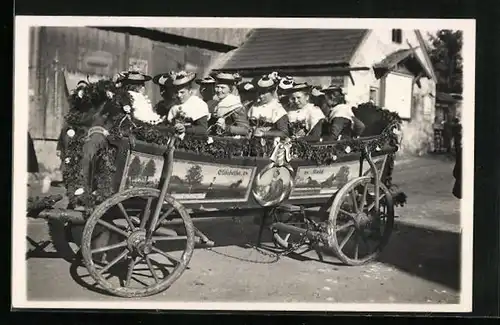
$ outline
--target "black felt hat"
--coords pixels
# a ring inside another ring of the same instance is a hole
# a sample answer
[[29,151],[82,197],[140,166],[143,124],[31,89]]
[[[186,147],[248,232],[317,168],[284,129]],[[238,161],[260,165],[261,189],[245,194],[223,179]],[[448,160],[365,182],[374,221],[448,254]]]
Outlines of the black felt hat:
[[195,83],[202,86],[213,85],[217,82],[216,81],[212,76],[206,76],[208,77],[203,77],[205,78],[195,80]]
[[172,83],[172,79],[170,73],[161,73],[163,74],[159,74],[153,77],[152,81],[156,84],[161,87],[165,87]]
[[279,82],[280,81],[271,74],[268,75],[264,75],[259,78],[256,78],[253,83],[257,91],[270,91],[275,90]]
[[237,86],[239,92],[242,93],[246,93],[255,92],[256,90],[256,89],[253,83],[251,82],[246,81],[241,83]]
[[230,85],[234,85],[241,81],[241,77],[240,75],[236,73],[218,72],[211,75],[214,79],[216,83],[218,83]]
[[143,84],[146,82],[151,80],[153,78],[150,76],[137,71],[128,71],[123,74],[123,78],[120,82],[127,84]]

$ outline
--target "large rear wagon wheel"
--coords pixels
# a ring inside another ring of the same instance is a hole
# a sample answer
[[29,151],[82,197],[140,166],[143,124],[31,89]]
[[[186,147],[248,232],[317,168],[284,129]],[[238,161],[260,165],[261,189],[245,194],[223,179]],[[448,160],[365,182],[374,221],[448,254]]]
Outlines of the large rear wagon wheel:
[[[83,232],[82,245],[81,250],[84,263],[90,274],[99,285],[111,294],[123,297],[141,297],[153,295],[165,290],[177,280],[186,268],[189,261],[192,256],[195,242],[194,226],[190,217],[185,208],[171,196],[166,196],[150,242],[146,241],[146,233],[160,195],[160,191],[155,189],[139,188],[132,188],[116,194],[99,205],[88,219]],[[162,221],[169,220],[176,217],[182,219],[184,230],[182,236],[177,235],[176,231],[162,226]],[[100,241],[96,248],[96,235],[106,238],[106,242]]]
[[379,188],[379,211],[375,211],[375,182],[372,176],[364,176],[353,179],[341,188],[335,197],[329,212],[327,244],[342,262],[348,265],[362,265],[372,261],[378,257],[390,238],[394,224],[394,207],[391,193],[384,184],[380,183]]

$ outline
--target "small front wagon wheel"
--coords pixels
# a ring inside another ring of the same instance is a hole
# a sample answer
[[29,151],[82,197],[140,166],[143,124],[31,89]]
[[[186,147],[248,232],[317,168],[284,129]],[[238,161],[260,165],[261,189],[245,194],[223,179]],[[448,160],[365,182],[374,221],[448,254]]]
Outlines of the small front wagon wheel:
[[[84,263],[93,279],[103,288],[110,293],[122,297],[141,297],[153,295],[166,290],[172,283],[176,281],[186,268],[193,253],[195,239],[193,223],[185,208],[171,196],[166,196],[152,235],[149,241],[147,234],[160,194],[160,190],[144,188],[132,188],[114,195],[99,205],[94,211],[87,221],[83,233],[81,250]],[[163,227],[164,222],[173,218],[181,218],[185,229],[181,237],[174,230]],[[107,233],[105,243],[101,240],[97,246],[95,237]],[[111,243],[109,238],[116,238]]]
[[328,231],[327,241],[329,246],[343,263],[354,266],[368,263],[377,258],[389,240],[394,224],[394,207],[391,193],[384,184],[380,183],[379,188],[379,208],[376,212],[375,181],[371,176],[364,176],[353,179],[343,186],[336,195],[329,210]]

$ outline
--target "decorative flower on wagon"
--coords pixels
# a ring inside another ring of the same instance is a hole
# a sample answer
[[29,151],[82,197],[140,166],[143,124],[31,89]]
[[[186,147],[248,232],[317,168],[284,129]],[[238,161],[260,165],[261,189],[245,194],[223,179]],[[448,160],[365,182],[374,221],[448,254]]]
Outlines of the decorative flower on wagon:
[[297,121],[289,123],[289,127],[292,137],[298,137],[305,136],[306,134],[306,121],[304,120],[297,120]]
[[72,129],[71,128],[66,131],[67,136],[71,138],[75,136],[76,132]]
[[179,107],[179,109],[177,113],[174,118],[174,121],[177,123],[182,123],[182,124],[186,122],[186,112],[181,108],[183,107]]
[[259,117],[251,117],[249,121],[251,126],[256,128],[266,126],[267,122],[266,118],[262,116],[257,116]]
[[74,195],[77,196],[81,195],[86,192],[85,191],[84,189],[80,187],[80,189],[79,187],[76,191],[75,189]]
[[123,106],[123,110],[126,114],[130,114],[132,111],[132,107],[131,109],[130,105],[125,105]]

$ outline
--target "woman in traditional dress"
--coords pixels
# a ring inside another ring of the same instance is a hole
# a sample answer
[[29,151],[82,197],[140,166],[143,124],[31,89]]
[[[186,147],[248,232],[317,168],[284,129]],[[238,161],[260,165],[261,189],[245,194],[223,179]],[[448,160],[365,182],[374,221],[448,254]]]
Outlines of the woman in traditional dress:
[[174,100],[172,92],[172,88],[169,84],[171,81],[170,77],[168,73],[163,73],[157,75],[153,77],[152,82],[159,86],[160,94],[162,99],[155,105],[154,110],[158,115],[163,116],[167,116],[169,110],[174,104]]
[[249,108],[248,115],[250,121],[250,125],[255,128],[253,135],[258,137],[267,136],[281,137],[288,136],[288,119],[287,112],[279,102],[276,95],[276,89],[279,81],[276,74],[272,73],[272,74],[263,76],[254,81],[257,94],[257,101]]
[[339,139],[341,135],[353,133],[355,137],[359,137],[363,132],[365,128],[364,123],[355,116],[352,110],[352,106],[348,104],[345,99],[345,95],[340,87],[336,85],[331,85],[323,89],[322,92],[325,93],[325,100],[328,111],[329,110],[327,119],[330,126],[330,135],[334,138]]
[[116,82],[126,89],[131,98],[131,108],[125,105],[124,109],[126,112],[130,111],[133,118],[142,122],[154,125],[161,123],[166,118],[157,113],[146,93],[146,82],[150,81],[153,78],[149,76],[136,71],[128,71],[115,77]]
[[[247,135],[250,128],[245,108],[241,102],[240,97],[233,94],[237,83],[240,81],[239,75],[224,73],[218,73],[213,76],[216,82],[215,85],[215,94],[217,98],[212,117],[209,122],[209,126],[212,132],[215,132],[219,134],[242,135]],[[214,130],[219,130],[218,132]]]
[[173,125],[178,133],[201,133],[206,134],[208,127],[208,119],[210,114],[208,109],[208,105],[199,97],[194,95],[192,86],[193,82],[196,77],[196,73],[181,71],[180,72],[171,72],[171,83],[172,91],[175,97],[175,103],[169,111],[166,120]]
[[195,80],[195,83],[199,85],[199,92],[202,99],[207,103],[208,107],[210,113],[213,113],[214,108],[216,104],[215,87],[215,80],[212,76],[208,76],[201,79],[199,79]]
[[283,107],[287,110],[289,109],[290,104],[288,91],[292,88],[294,84],[294,79],[290,76],[286,76],[278,79],[280,79],[277,89],[277,93],[279,101]]
[[312,87],[306,83],[295,83],[293,87],[288,90],[290,101],[290,109],[288,112],[288,117],[290,125],[290,135],[296,137],[303,137],[305,136],[313,138],[317,138],[321,137],[322,131],[322,127],[325,117],[321,109],[310,102],[310,96]]

